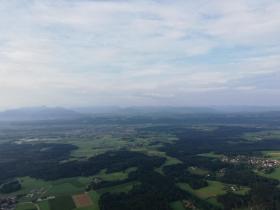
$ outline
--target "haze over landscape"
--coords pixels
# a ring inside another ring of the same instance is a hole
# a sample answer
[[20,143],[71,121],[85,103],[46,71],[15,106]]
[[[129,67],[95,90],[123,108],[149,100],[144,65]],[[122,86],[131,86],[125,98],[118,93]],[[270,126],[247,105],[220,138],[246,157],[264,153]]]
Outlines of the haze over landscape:
[[33,106],[109,106],[115,105],[126,106],[198,106],[221,105],[260,105],[265,106],[280,105],[279,79],[280,71],[280,3],[276,0],[240,0],[230,1],[218,0],[210,2],[205,0],[190,1],[180,0],[169,1],[163,0],[136,1],[132,0],[113,0],[99,1],[91,0],[51,1],[3,0],[0,4],[0,109]]
[[0,210],[280,210],[280,0],[0,0]]

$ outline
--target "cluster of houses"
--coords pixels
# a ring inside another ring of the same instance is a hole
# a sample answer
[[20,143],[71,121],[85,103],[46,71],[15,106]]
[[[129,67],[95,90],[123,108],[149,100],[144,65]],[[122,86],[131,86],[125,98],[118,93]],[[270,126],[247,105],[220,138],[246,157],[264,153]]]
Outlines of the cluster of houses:
[[279,160],[263,158],[259,157],[253,157],[242,155],[236,155],[238,156],[230,157],[225,156],[221,159],[224,163],[225,162],[233,164],[247,164],[258,170],[269,171],[270,171],[278,167],[280,167],[280,162]]
[[194,202],[187,200],[183,200],[183,204],[186,209],[195,210],[198,208],[192,203]]
[[12,197],[0,198],[0,210],[15,210],[17,202],[17,200],[15,196],[10,196]]

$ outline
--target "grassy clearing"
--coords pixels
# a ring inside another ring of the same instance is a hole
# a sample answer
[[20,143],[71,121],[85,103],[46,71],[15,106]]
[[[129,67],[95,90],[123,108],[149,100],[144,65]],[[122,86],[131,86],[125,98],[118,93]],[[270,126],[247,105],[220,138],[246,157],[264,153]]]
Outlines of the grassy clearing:
[[[208,181],[209,186],[199,189],[195,190],[190,187],[189,184],[185,183],[179,183],[177,184],[180,189],[181,187],[181,189],[191,193],[202,199],[206,200],[210,203],[217,206],[221,206],[222,205],[217,202],[217,196],[226,194],[230,189],[230,185],[227,185],[221,182],[215,181]],[[241,188],[235,188],[238,190],[234,191],[231,191],[237,194],[244,195],[249,191],[249,188],[245,187],[239,187]]]
[[218,202],[216,197],[210,197],[212,198],[208,198],[206,201],[215,206],[221,207],[222,209],[223,205],[222,204]]
[[49,201],[41,201],[43,202],[39,202],[38,204],[40,208],[40,210],[52,210],[50,208]]
[[91,180],[91,177],[76,177],[74,178],[68,178],[56,180],[51,182],[54,185],[59,185],[63,184],[68,183],[72,185],[77,188],[79,188],[83,187],[88,184]]
[[[254,171],[261,176],[263,176],[269,178],[276,179],[280,181],[280,167],[276,168],[272,173],[265,173],[261,171]],[[262,154],[263,154],[265,158],[276,160],[280,160],[280,151],[263,151]]]
[[140,148],[132,150],[135,151],[141,152],[147,155],[151,156],[155,156],[162,157],[166,158],[166,160],[164,164],[160,167],[156,169],[155,170],[160,173],[163,174],[163,168],[167,166],[174,165],[182,163],[181,161],[176,158],[169,156],[164,152],[163,152],[156,150],[150,150],[146,148],[145,150],[145,148],[141,149]]
[[215,181],[208,181],[209,186],[195,190],[191,188],[189,184],[185,183],[178,183],[178,185],[181,189],[189,192],[193,194],[202,199],[209,199],[215,197],[219,195],[224,195],[226,192],[231,190],[231,186],[235,188],[236,190],[231,192],[242,195],[246,194],[249,190],[249,188],[245,187],[241,187],[237,188],[236,186],[232,185],[228,185],[221,182]]
[[188,170],[190,173],[197,175],[204,176],[208,174],[210,172],[207,170],[196,167],[189,167]]
[[243,135],[243,139],[244,138],[249,141],[260,141],[270,139],[279,139],[280,141],[280,131],[278,130],[273,130],[269,131],[265,131],[257,132],[247,133]]
[[51,210],[70,210],[75,209],[75,205],[71,196],[61,196],[59,197],[58,197],[49,201],[50,206]]
[[216,181],[208,181],[209,186],[199,189],[195,190],[191,188],[188,184],[184,183],[179,183],[178,186],[183,190],[190,192],[194,194],[200,198],[205,199],[212,197],[219,196],[217,195],[222,195],[226,193],[224,184],[220,182]]
[[9,194],[10,195],[28,195],[26,196],[21,197],[20,202],[26,202],[45,196],[51,196],[70,195],[84,191],[86,187],[90,182],[92,178],[93,177],[81,177],[62,179],[54,181],[46,181],[29,177],[21,177],[23,178],[19,178],[21,182],[22,186],[22,189],[16,192]]
[[182,202],[180,201],[175,201],[177,202],[172,202],[170,205],[173,210],[185,210],[185,208]]
[[264,151],[262,152],[264,156],[270,159],[273,159],[280,160],[280,151]]
[[124,180],[128,178],[129,173],[137,170],[137,167],[132,167],[125,170],[126,171],[122,171],[111,173],[107,173],[107,170],[105,169],[100,171],[95,177],[98,177],[105,181],[111,181]]
[[16,210],[37,210],[36,204],[35,206],[33,203],[20,203],[16,206]]
[[62,179],[51,182],[52,185],[48,192],[48,195],[56,195],[54,196],[61,195],[70,195],[82,192],[85,190],[86,186],[90,183],[91,179],[91,177],[75,177],[77,178],[72,178]]
[[[77,139],[71,139],[65,140],[62,142],[75,145],[79,148],[76,150],[72,151],[70,159],[65,161],[88,158],[94,156],[104,153],[108,151],[117,150],[123,148],[130,149],[141,149],[145,150],[156,149],[164,143],[172,143],[178,139],[172,135],[156,135],[154,134],[150,136],[144,137],[134,137],[130,140],[125,139],[118,137],[113,136],[115,135],[109,134],[105,134],[97,137],[87,138],[80,138],[78,142]],[[152,143],[156,142],[156,144]]]
[[217,198],[217,196],[225,194],[227,192],[224,190],[224,186],[223,183],[215,181],[208,181],[209,186],[196,190],[192,189],[187,183],[178,183],[177,186],[183,190],[184,190],[193,194],[201,199],[206,200],[210,203],[216,206],[221,206],[221,204],[217,202],[216,196]]
[[[17,191],[6,195],[14,196],[18,195],[23,196],[18,200],[21,202],[29,202],[33,200],[34,196],[39,197],[40,197],[46,194],[46,193],[51,186],[50,183],[42,180],[30,178],[31,177],[23,177],[19,179],[21,183],[22,187],[19,191]],[[27,195],[25,196],[22,195]],[[1,197],[1,193],[0,195]],[[33,193],[33,197],[32,195]]]
[[65,184],[56,185],[58,186],[53,186],[48,192],[48,194],[53,195],[66,195],[79,193],[84,191],[84,188],[78,188],[73,185],[70,183],[63,183]]
[[160,167],[156,169],[155,170],[160,173],[163,174],[165,173],[163,171],[164,167],[172,165],[174,165],[182,163],[181,161],[175,158],[165,155],[166,160],[164,164]]
[[241,188],[234,192],[235,194],[244,195],[245,195],[249,192],[250,188],[248,187],[246,187],[242,186]]
[[[20,178],[22,185],[22,189],[13,195],[22,195],[33,194],[33,197],[22,197],[18,206],[19,210],[29,210],[28,204],[24,204],[24,202],[28,202],[34,199],[39,198],[43,196],[55,196],[59,199],[76,194],[84,192],[86,187],[92,179],[92,177],[81,177],[69,178],[52,181],[47,181],[36,179],[29,177]],[[99,197],[102,193],[109,192],[115,193],[122,192],[127,192],[131,190],[135,183],[128,183],[116,186],[102,189],[98,192],[90,192],[90,195],[93,201],[93,206],[89,209],[94,210],[99,210],[98,203]],[[133,171],[137,170],[136,166],[121,172],[108,173],[104,170],[100,172],[99,177],[106,181],[110,181],[123,180],[128,178],[128,174]],[[58,202],[56,198],[55,201],[52,200],[48,201],[37,202],[41,210],[56,210],[52,207]],[[80,210],[87,210],[86,208]]]
[[130,191],[134,186],[139,184],[139,182],[129,182],[127,183],[115,186],[104,188],[97,190],[98,194],[100,194],[100,195],[104,193],[110,192],[111,193],[119,193],[123,192],[126,193]]
[[198,156],[200,156],[210,158],[221,158],[224,156],[221,154],[217,154],[213,152],[209,152],[209,153],[198,154]]
[[262,176],[269,178],[276,179],[280,181],[280,168],[276,168],[273,172],[268,174],[263,172],[257,171],[257,175],[258,173],[261,177]]
[[99,203],[100,196],[96,191],[92,191],[90,192],[89,193],[89,194],[93,202],[93,205],[91,210],[100,210],[98,203]]
[[91,139],[79,139],[79,141],[75,140],[77,139],[71,140],[67,140],[67,143],[75,145],[79,148],[78,149],[73,151],[71,154],[72,159],[76,159],[87,158],[101,154],[106,152],[110,150],[114,150],[122,148],[126,146],[127,146],[128,142],[120,138],[112,137],[112,135],[104,135],[101,137],[99,137]]

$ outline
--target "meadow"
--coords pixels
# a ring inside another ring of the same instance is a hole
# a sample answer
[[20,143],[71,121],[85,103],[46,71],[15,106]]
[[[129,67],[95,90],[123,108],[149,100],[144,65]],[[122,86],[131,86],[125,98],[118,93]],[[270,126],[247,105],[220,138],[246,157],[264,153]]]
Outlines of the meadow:
[[[191,188],[189,184],[185,183],[179,183],[177,184],[181,189],[191,193],[196,196],[204,200],[206,200],[210,203],[219,206],[221,206],[222,205],[217,202],[217,197],[225,194],[229,191],[230,191],[230,186],[221,182],[217,181],[212,181],[208,180],[208,186],[196,190]],[[247,193],[249,190],[249,188],[245,187],[240,187],[235,191],[231,191],[234,193],[243,195]]]

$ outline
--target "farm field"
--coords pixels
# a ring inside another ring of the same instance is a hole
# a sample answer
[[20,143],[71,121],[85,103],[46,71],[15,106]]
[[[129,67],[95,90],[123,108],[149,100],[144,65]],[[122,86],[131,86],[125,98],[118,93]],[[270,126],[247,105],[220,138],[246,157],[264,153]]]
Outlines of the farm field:
[[87,208],[91,206],[93,205],[91,204],[93,204],[90,196],[86,193],[81,193],[83,194],[73,195],[72,198],[75,204],[76,208]]
[[57,181],[45,181],[28,177],[22,177],[24,178],[20,178],[22,184],[22,188],[21,190],[14,193],[12,194],[25,194],[30,195],[27,197],[23,197],[22,200],[31,200],[35,197],[50,196],[54,196],[65,195],[79,192],[83,192],[88,183],[90,182],[91,178],[83,177],[72,178],[56,180]]

